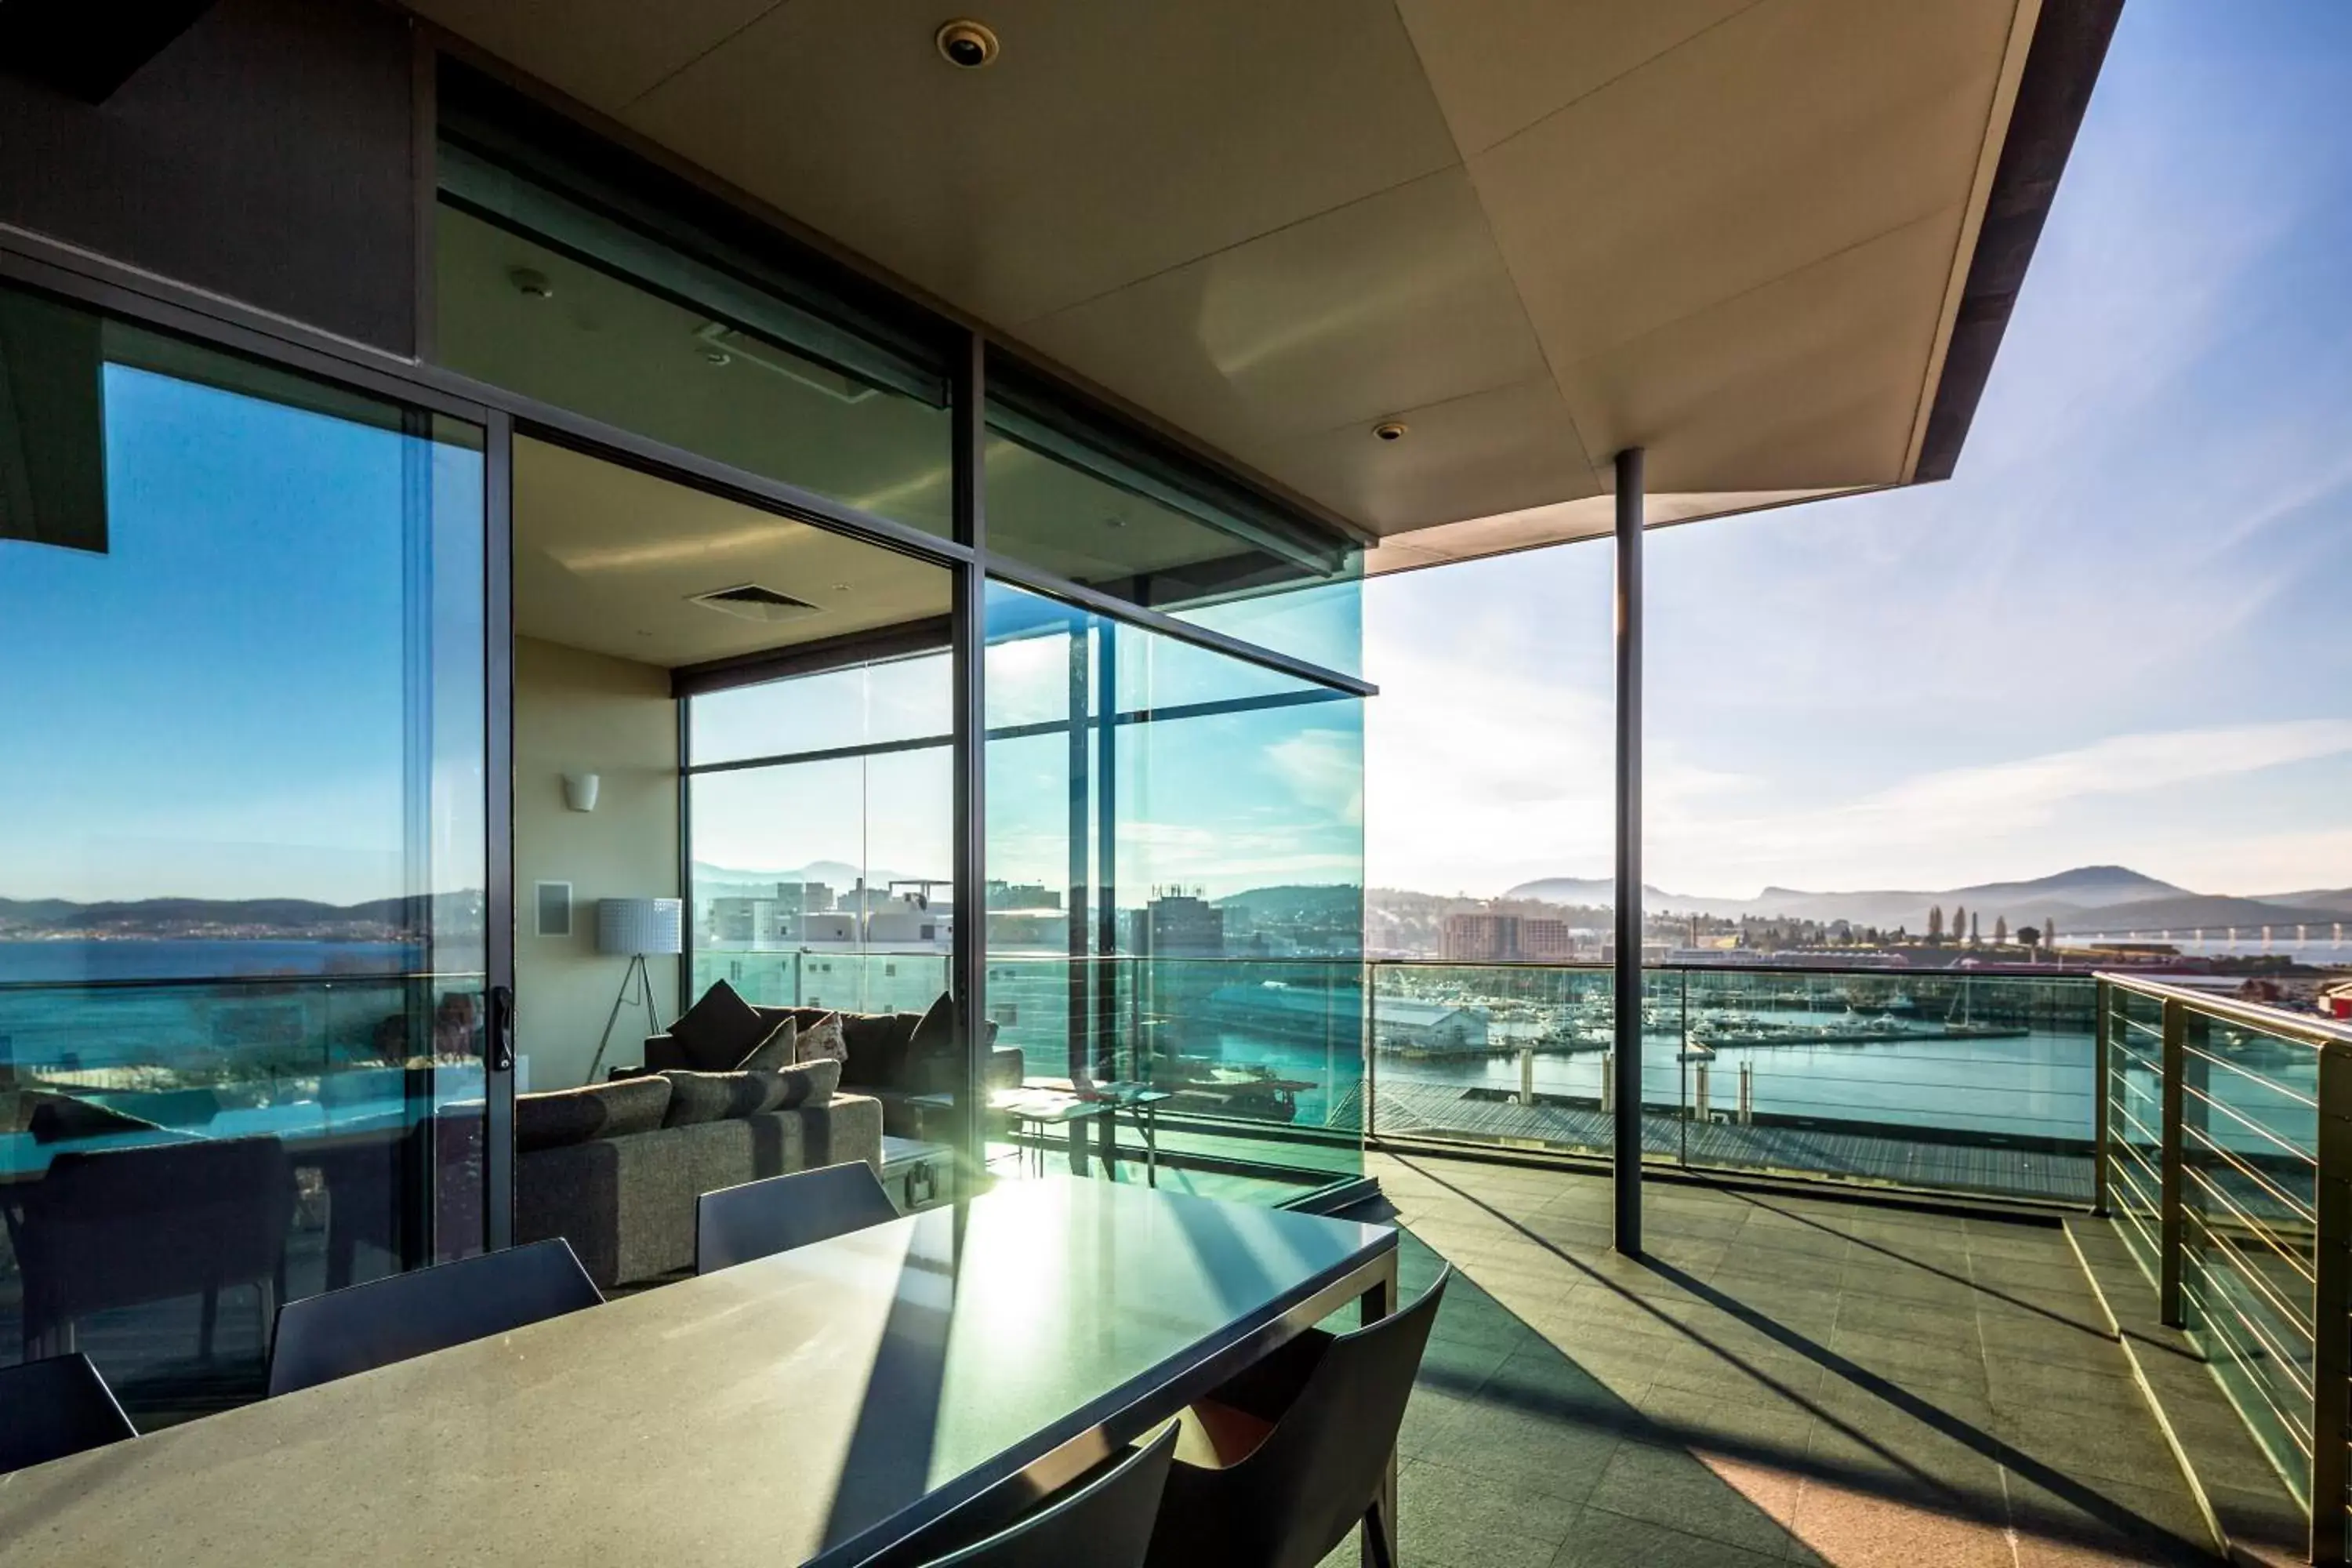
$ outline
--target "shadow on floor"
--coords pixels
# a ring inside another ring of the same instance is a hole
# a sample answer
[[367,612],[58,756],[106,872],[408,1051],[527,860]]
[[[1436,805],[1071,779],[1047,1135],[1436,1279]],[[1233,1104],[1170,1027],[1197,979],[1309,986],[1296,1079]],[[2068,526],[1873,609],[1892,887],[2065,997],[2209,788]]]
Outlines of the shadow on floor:
[[1460,1568],[1640,1563],[2003,1564],[2212,1563],[2205,1529],[2058,1229],[1687,1187],[1654,1188],[1646,1213],[1651,1257],[1632,1261],[1609,1251],[1606,1179],[1431,1160],[1378,1159],[1389,1215],[1405,1228],[1402,1270],[1407,1298],[1449,1260],[1457,1266],[1401,1438],[1401,1531],[1405,1564]]

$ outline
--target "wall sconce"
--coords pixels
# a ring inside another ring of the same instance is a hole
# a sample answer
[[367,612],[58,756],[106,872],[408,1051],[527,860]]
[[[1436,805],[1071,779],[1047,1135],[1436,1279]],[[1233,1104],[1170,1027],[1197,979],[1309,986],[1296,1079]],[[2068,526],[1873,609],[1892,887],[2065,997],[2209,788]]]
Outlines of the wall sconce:
[[597,803],[601,776],[593,773],[563,774],[562,782],[565,802],[570,810],[583,813],[593,812]]

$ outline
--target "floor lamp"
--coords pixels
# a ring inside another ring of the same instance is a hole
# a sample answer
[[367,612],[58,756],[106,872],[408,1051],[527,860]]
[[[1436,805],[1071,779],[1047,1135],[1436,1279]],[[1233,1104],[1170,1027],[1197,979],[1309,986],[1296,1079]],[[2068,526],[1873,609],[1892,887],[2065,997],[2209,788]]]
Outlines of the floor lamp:
[[676,956],[682,952],[682,902],[679,899],[627,898],[600,900],[598,913],[598,948],[602,953],[628,956],[629,962],[586,1080],[594,1083],[607,1050],[612,1030],[624,1006],[641,1001],[648,1015],[648,1034],[660,1033],[661,1026],[646,959],[652,955]]

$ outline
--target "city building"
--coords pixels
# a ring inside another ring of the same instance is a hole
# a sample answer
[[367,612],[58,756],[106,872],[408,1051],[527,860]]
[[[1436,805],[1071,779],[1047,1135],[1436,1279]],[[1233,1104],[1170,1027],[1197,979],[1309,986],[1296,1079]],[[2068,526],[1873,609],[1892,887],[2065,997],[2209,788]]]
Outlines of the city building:
[[1515,960],[1518,953],[1518,917],[1473,912],[1457,912],[1445,916],[1441,957],[1451,963],[1498,963]]
[[[2245,1522],[2298,1451],[2319,1555],[2344,1552],[2338,1205],[2248,1198],[2287,1268],[2194,1298],[2236,1244],[2181,1252],[2180,1183],[2181,1133],[1903,1128],[1882,1103],[1782,1106],[1723,1057],[1908,1037],[1975,1044],[2104,1026],[2131,1052],[2155,1016],[2252,1005],[2059,976],[1642,972],[1640,725],[1623,732],[1614,973],[1567,969],[1557,921],[1449,920],[1447,957],[1517,966],[1491,1003],[1387,994],[1363,951],[1363,578],[1612,536],[1626,718],[1639,714],[1643,531],[1953,474],[2116,25],[2116,0],[1526,6],[1142,0],[951,20],[910,6],[462,0],[10,1],[0,8],[0,665],[10,670],[0,896],[11,901],[0,1054],[9,1063],[0,1363],[81,1353],[139,1440],[24,1469],[0,1487],[0,1564],[666,1561],[787,1562],[909,1561],[1142,1437],[1353,1299],[1375,1321],[1458,1264],[1425,1370],[1403,1534],[1498,1559],[1611,1561],[2169,1561]],[[571,1310],[291,1394],[271,1368],[288,1330],[350,1288],[563,1256]],[[725,1270],[703,1252],[702,1200],[781,1176],[862,1163],[915,1214]],[[2248,1426],[2202,1405],[2159,1428],[2144,1402],[2207,1353],[2292,1418]],[[2259,1357],[2179,1337],[2202,1300],[2258,1318]],[[2235,1439],[2225,1487],[2166,1482],[2182,1440]],[[1394,1467],[1331,1518],[1396,1534]],[[840,1014],[838,1068],[779,1054]],[[2177,1105],[2129,1072],[2076,1102]],[[2297,1178],[2347,1167],[2319,1117]],[[1514,1058],[1390,1071],[1505,1037]],[[1225,904],[1276,889],[1233,954]],[[1690,1178],[1669,1203],[1643,1197],[1654,1162]]]
[[1446,916],[1442,937],[1442,956],[1445,961],[1469,963],[1561,961],[1577,956],[1575,929],[1561,918],[1456,911]]
[[1143,909],[1131,912],[1132,950],[1140,953],[1174,959],[1218,958],[1226,955],[1223,911],[1196,894],[1171,889],[1157,893]]

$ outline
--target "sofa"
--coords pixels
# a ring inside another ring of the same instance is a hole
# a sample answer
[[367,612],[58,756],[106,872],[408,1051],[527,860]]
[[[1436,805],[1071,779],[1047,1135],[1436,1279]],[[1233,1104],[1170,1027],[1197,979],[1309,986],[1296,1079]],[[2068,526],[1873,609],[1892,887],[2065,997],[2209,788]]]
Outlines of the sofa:
[[[881,1106],[882,1131],[890,1136],[936,1143],[950,1139],[950,1097],[963,1083],[950,999],[944,994],[924,1013],[861,1014],[824,1007],[780,1007],[741,1003],[721,980],[671,1030],[644,1038],[645,1070],[709,1069],[741,1059],[744,1040],[788,1020],[805,1031],[838,1012],[847,1054],[840,1073],[843,1091],[874,1099]],[[996,1024],[987,1025],[990,1047],[985,1089],[1017,1088],[1024,1080],[1024,1060],[1018,1047],[995,1047]],[[695,1029],[688,1026],[706,1005],[718,1000],[722,1009],[745,1006],[763,1026]]]
[[[837,1091],[832,1064],[792,1074],[643,1070],[619,1080],[516,1098],[514,1238],[520,1243],[563,1237],[598,1285],[605,1289],[647,1283],[693,1268],[697,1198],[706,1192],[825,1164],[862,1161],[880,1171],[883,1107],[872,1097]],[[803,1082],[796,1100],[784,1078]]]

